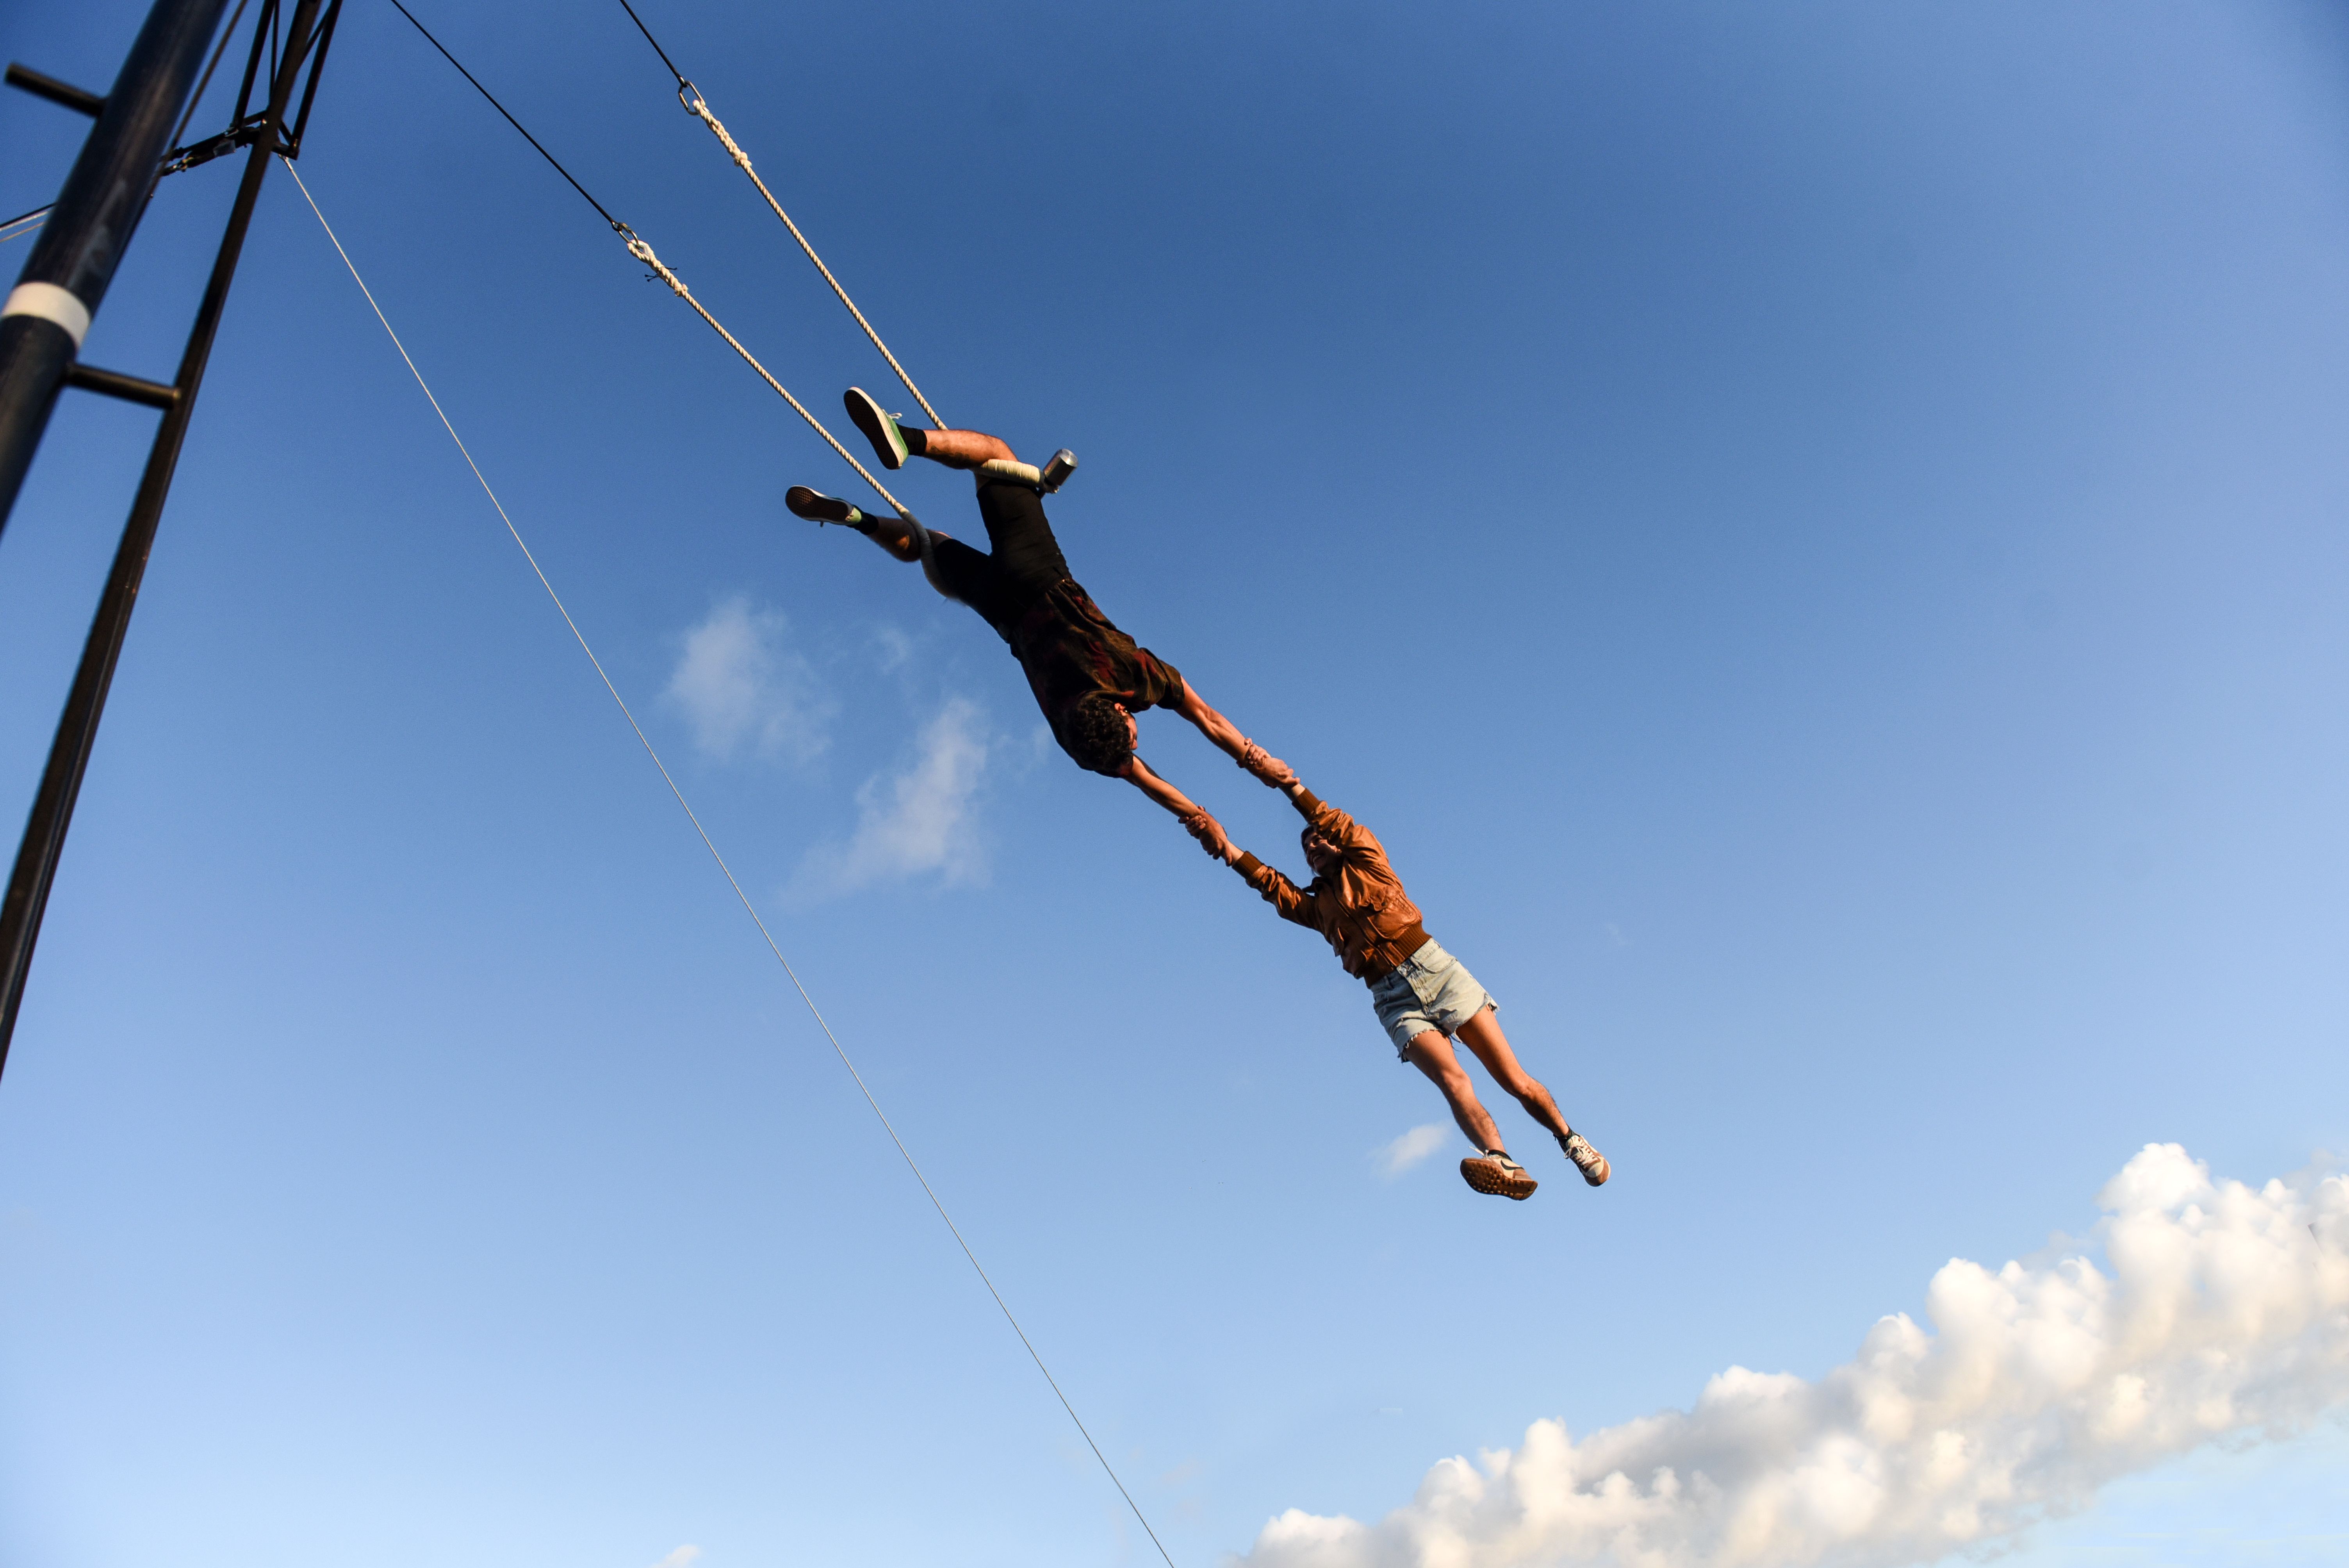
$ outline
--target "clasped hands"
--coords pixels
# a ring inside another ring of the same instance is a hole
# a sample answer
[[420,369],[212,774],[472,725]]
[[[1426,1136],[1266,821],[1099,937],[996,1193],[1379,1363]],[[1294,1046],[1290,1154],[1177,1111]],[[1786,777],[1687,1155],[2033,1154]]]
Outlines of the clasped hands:
[[1229,863],[1237,862],[1238,853],[1218,821],[1205,810],[1196,810],[1178,819],[1183,826],[1199,843],[1203,851],[1212,858]]
[[1299,782],[1298,775],[1282,760],[1268,755],[1262,747],[1250,738],[1243,741],[1243,749],[1236,760],[1241,768],[1269,787],[1285,789]]
[[[1217,820],[1206,811],[1196,809],[1180,818],[1183,827],[1197,841],[1205,852],[1228,864],[1237,862],[1240,855]],[[1237,760],[1240,767],[1269,787],[1285,789],[1297,786],[1299,778],[1287,763],[1268,754],[1259,744],[1247,739]]]

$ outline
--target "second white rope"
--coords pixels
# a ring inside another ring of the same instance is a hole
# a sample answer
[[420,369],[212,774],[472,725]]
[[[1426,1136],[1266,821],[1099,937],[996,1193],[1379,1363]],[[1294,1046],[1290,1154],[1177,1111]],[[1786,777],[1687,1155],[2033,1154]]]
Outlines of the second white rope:
[[[844,1049],[554,589],[290,160],[281,160],[380,324],[502,521],[509,533],[762,938],[936,1211],[1067,1414],[1170,1568],[1174,1568],[1169,1553],[1041,1357]],[[671,284],[738,351],[763,375],[765,370],[675,281]],[[866,470],[802,408],[799,411],[862,474]],[[766,378],[794,407],[801,407],[771,376]],[[868,472],[864,475],[876,490],[896,505]],[[657,266],[647,246],[641,258]]]

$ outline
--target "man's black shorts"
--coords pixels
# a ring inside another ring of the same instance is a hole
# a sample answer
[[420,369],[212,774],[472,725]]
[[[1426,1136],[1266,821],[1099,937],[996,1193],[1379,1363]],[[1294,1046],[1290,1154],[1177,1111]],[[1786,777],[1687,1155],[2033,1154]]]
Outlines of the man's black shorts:
[[1071,575],[1043,510],[1041,495],[1028,486],[1006,482],[980,484],[977,500],[990,542],[990,552],[982,553],[953,539],[936,540],[933,559],[943,582],[954,596],[980,614],[1009,643],[1022,617],[1055,585]]

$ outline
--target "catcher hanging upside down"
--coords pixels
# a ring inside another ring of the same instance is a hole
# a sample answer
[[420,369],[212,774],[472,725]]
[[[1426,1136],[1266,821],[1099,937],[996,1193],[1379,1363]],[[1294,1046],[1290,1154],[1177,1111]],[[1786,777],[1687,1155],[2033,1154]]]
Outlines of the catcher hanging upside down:
[[1042,499],[1076,464],[1065,451],[1040,470],[1019,462],[1011,448],[995,436],[962,429],[925,429],[902,424],[860,388],[850,388],[843,401],[885,468],[896,469],[914,455],[976,474],[979,511],[991,548],[985,553],[906,517],[872,515],[844,500],[795,485],[785,500],[802,519],[852,527],[902,562],[919,562],[936,590],[968,605],[996,631],[1019,663],[1054,738],[1081,768],[1130,782],[1195,830],[1212,820],[1136,755],[1136,713],[1156,706],[1181,714],[1213,743],[1264,779],[1265,753],[1193,690],[1180,673],[1114,625],[1073,579],[1043,509]]

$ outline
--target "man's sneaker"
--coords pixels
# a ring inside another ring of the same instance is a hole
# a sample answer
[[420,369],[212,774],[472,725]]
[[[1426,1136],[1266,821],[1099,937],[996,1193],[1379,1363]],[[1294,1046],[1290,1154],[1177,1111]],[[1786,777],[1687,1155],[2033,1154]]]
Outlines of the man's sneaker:
[[1588,1184],[1593,1187],[1603,1185],[1609,1179],[1611,1168],[1608,1160],[1591,1146],[1578,1132],[1570,1131],[1558,1137],[1557,1140],[1564,1153],[1580,1171]]
[[884,468],[894,470],[903,468],[910,451],[895,418],[882,409],[878,403],[861,388],[852,387],[843,395],[843,403],[850,418],[868,438]]
[[843,500],[823,495],[805,486],[793,486],[787,491],[786,503],[789,510],[801,518],[820,522],[855,526],[868,521],[860,510]]
[[1484,1155],[1462,1160],[1460,1169],[1464,1180],[1477,1191],[1523,1201],[1536,1191],[1538,1182],[1502,1150],[1488,1150]]

